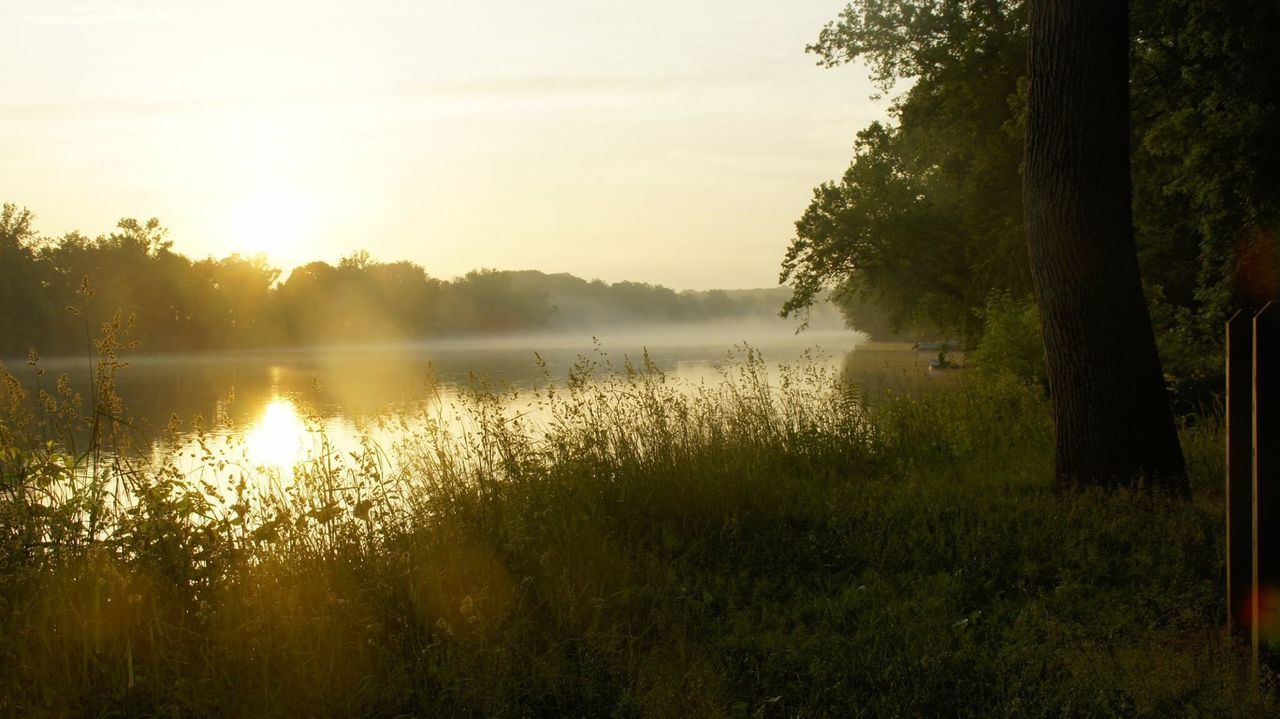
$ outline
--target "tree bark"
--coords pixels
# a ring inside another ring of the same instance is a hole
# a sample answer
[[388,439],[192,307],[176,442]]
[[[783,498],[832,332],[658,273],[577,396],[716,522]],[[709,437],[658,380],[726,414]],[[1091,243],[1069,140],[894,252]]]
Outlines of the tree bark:
[[1030,0],[1029,84],[1024,183],[1024,206],[1034,289],[1041,312],[1056,433],[1056,480],[1060,486],[1120,486],[1142,481],[1148,486],[1187,492],[1186,474],[1142,287],[1133,236],[1129,161],[1128,64],[1128,3],[1120,0]]

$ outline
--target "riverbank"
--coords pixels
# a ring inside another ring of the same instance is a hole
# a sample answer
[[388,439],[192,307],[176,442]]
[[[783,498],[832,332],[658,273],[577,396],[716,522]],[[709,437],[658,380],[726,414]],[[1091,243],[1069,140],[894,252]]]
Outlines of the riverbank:
[[[600,382],[574,381],[545,397],[547,418],[537,432],[483,391],[467,399],[476,431],[458,437],[427,417],[396,447],[373,448],[345,463],[317,459],[272,496],[222,495],[167,470],[112,461],[95,484],[47,498],[60,473],[56,451],[33,442],[12,416],[1,423],[4,532],[0,569],[0,714],[278,716],[1253,716],[1275,708],[1249,678],[1247,656],[1222,635],[1221,440],[1208,421],[1182,435],[1196,491],[1190,503],[1129,493],[1058,494],[1050,489],[1052,446],[1046,406],[1036,391],[1007,382],[970,380],[920,398],[881,396],[869,405],[822,371],[798,366],[771,381],[754,356],[699,393],[676,392],[661,374],[635,366]],[[109,482],[127,484],[135,501],[115,507],[102,497]],[[378,452],[396,452],[401,471],[383,474]],[[584,361],[578,379],[600,371]]]

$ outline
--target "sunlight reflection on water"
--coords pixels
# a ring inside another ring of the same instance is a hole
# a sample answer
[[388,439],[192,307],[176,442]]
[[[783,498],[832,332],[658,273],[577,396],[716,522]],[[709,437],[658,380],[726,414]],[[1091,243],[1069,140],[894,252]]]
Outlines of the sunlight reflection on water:
[[265,405],[259,416],[244,433],[245,448],[247,456],[254,466],[283,471],[291,469],[302,457],[304,447],[308,439],[307,427],[294,403],[282,397],[276,396]]
[[[552,355],[545,365],[532,362],[524,351],[469,352],[448,358],[457,366],[437,364],[431,356],[406,359],[402,353],[370,352],[348,357],[304,354],[260,359],[254,356],[145,359],[122,373],[117,383],[141,429],[143,451],[155,466],[169,464],[185,479],[205,481],[225,491],[246,484],[257,489],[284,490],[304,476],[358,464],[371,455],[388,474],[399,470],[400,448],[421,446],[420,430],[432,425],[459,437],[477,428],[465,406],[470,384],[477,381],[495,391],[503,411],[522,418],[523,426],[536,434],[548,419],[536,392],[548,382],[563,384],[575,352]],[[816,363],[859,385],[861,397],[884,391],[910,391],[922,385],[950,384],[954,376],[928,372],[929,355],[915,352],[907,344],[860,344],[848,340],[831,352],[802,356],[800,348],[768,346],[767,363],[773,376],[778,362]],[[685,349],[656,352],[656,365],[675,385],[691,393],[723,381],[724,350]],[[612,373],[628,358],[634,361],[641,353],[621,351],[613,353]],[[181,423],[172,433],[161,430],[174,415]],[[465,367],[482,367],[482,373],[462,372]],[[603,360],[604,351],[589,355]]]

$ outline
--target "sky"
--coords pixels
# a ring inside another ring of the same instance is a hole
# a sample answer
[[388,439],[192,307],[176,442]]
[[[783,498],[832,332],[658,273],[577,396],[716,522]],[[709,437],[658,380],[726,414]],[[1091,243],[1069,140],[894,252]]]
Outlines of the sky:
[[860,66],[821,69],[803,49],[843,7],[841,0],[452,0],[230,0],[191,2],[184,0],[0,0],[0,66],[6,70],[0,109],[0,201],[30,208],[44,235],[106,233],[120,217],[160,218],[179,252],[195,257],[264,253],[283,269],[315,258],[333,262],[359,248],[384,261],[410,259],[445,280],[479,267],[569,272],[587,278],[650,282],[683,289],[774,287],[783,254],[816,184],[839,177],[850,161],[855,132],[886,114]]

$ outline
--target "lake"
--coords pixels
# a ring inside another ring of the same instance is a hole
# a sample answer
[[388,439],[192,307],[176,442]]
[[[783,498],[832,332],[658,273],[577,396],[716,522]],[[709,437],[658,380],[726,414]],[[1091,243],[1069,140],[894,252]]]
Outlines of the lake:
[[[378,346],[129,357],[117,376],[117,386],[133,425],[134,446],[155,461],[173,461],[191,473],[208,464],[210,456],[233,456],[235,466],[263,468],[287,475],[295,463],[324,452],[347,453],[370,441],[388,447],[404,435],[404,430],[431,416],[461,428],[462,414],[454,410],[466,389],[481,386],[503,393],[503,402],[511,412],[532,411],[534,391],[548,384],[563,384],[576,362],[595,361],[599,372],[621,371],[626,360],[640,366],[646,351],[651,364],[680,386],[692,387],[720,381],[719,369],[741,359],[743,342],[758,350],[771,368],[781,363],[810,363],[856,386],[864,398],[887,390],[913,392],[954,381],[952,372],[930,372],[927,363],[937,355],[914,351],[909,344],[871,343],[852,331],[762,332],[744,337],[686,330],[647,341],[620,333],[611,339],[566,335],[519,338],[492,338]],[[40,362],[46,374],[38,380],[47,388],[65,371],[74,389],[88,397],[90,370],[86,358],[47,358]],[[10,360],[6,367],[30,389],[37,385],[34,368]]]

